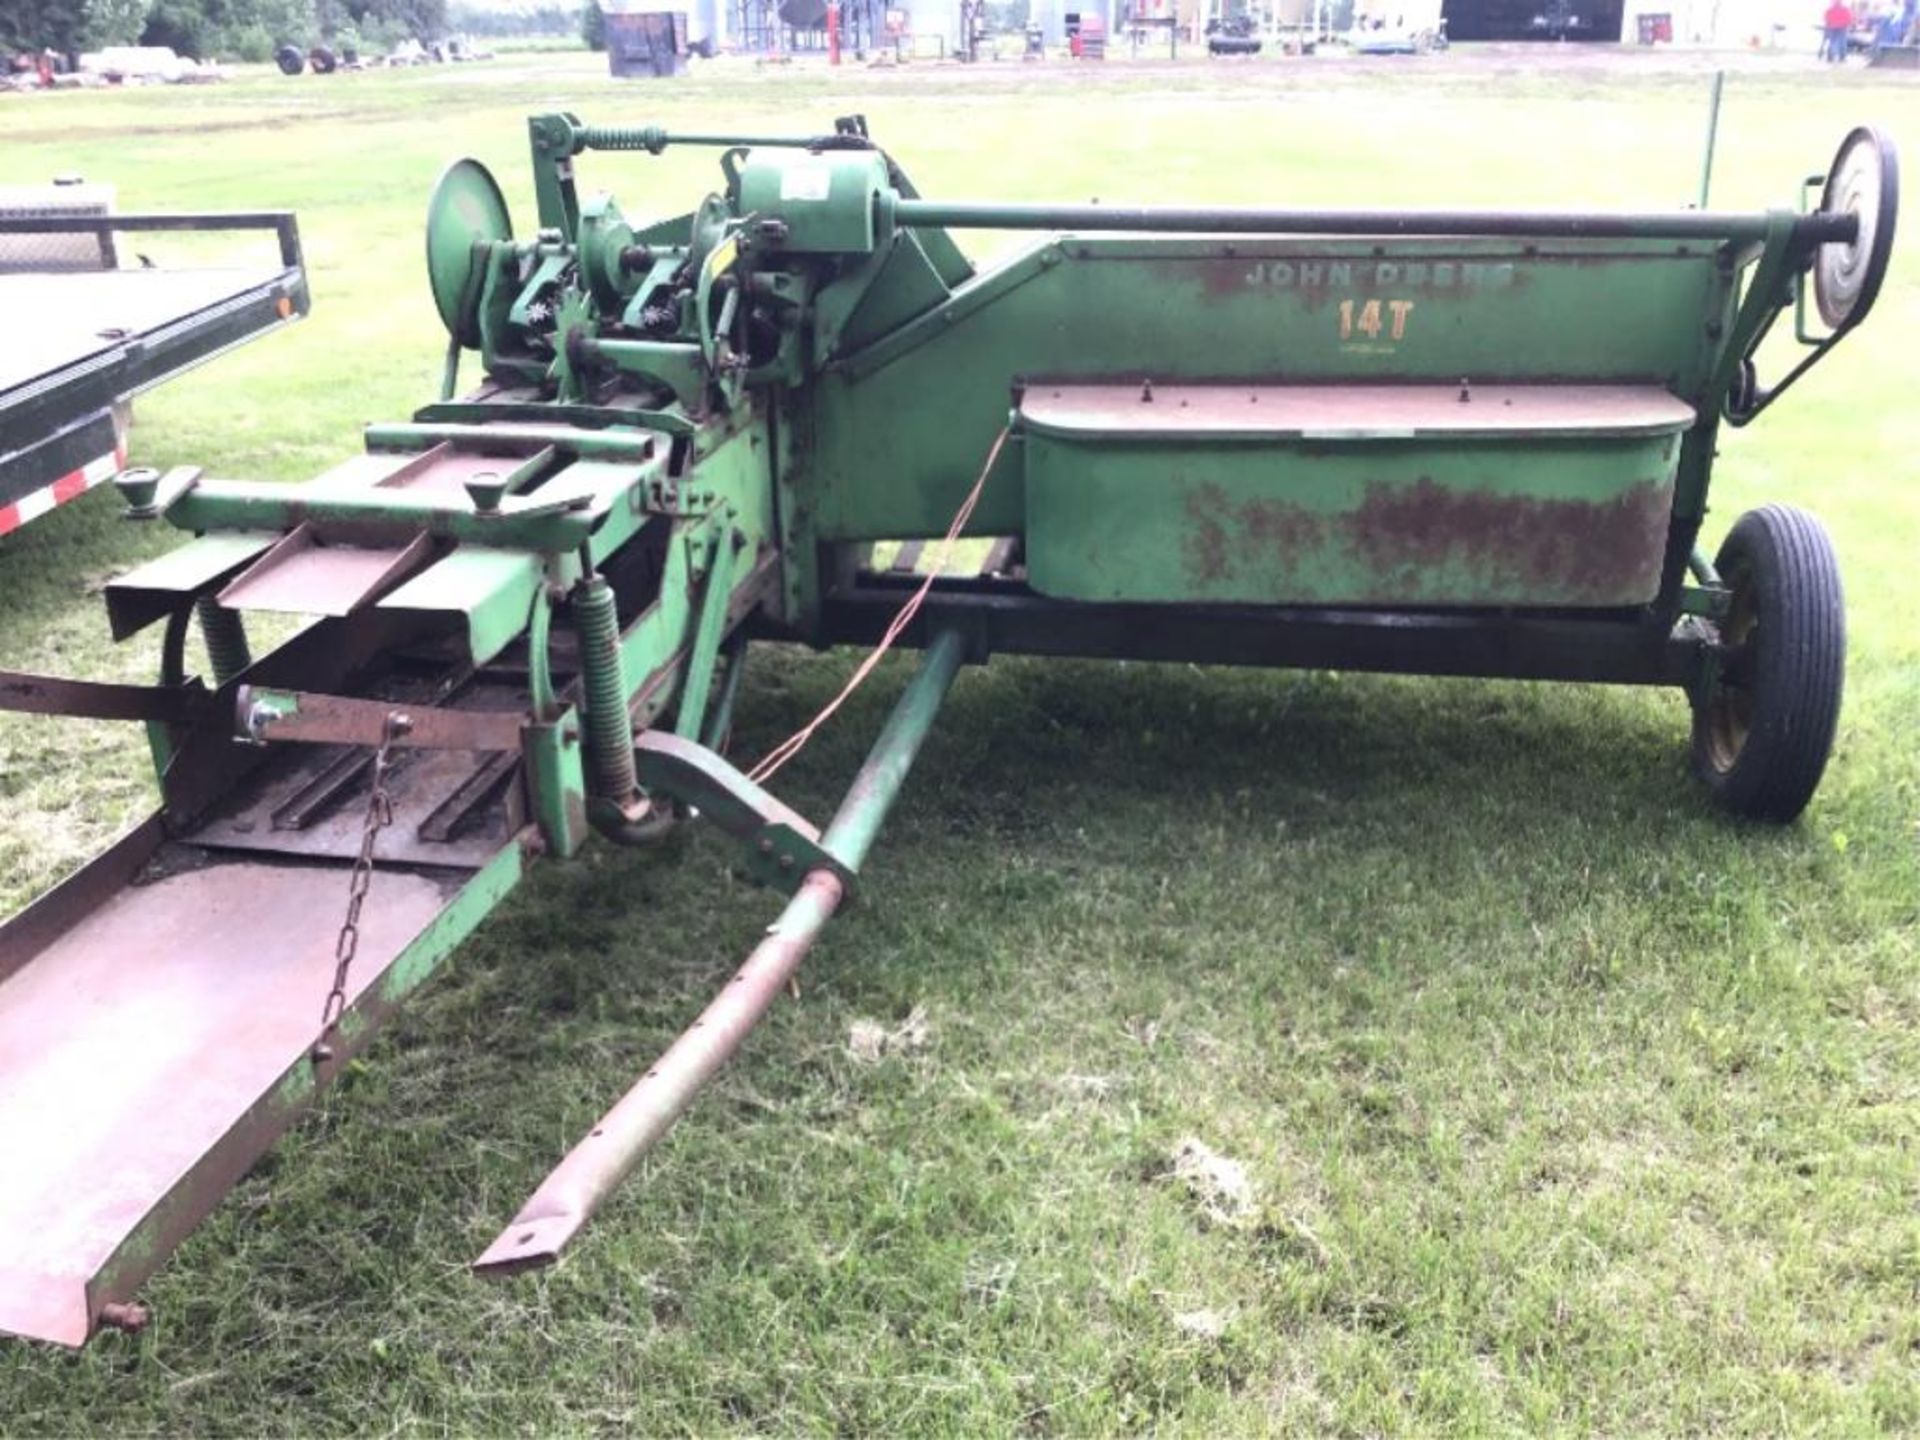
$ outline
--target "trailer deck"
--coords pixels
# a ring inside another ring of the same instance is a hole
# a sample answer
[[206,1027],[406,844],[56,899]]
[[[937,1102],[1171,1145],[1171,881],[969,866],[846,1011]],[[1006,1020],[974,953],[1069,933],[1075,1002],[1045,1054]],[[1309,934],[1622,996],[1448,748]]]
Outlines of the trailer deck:
[[0,536],[105,480],[125,463],[125,407],[135,395],[309,311],[309,294],[294,221],[289,214],[240,215],[0,217],[0,237],[98,232],[103,258],[117,253],[104,237],[115,232],[273,230],[279,239],[277,260],[245,265],[76,269],[63,265],[0,273],[0,311],[8,338],[0,350]]

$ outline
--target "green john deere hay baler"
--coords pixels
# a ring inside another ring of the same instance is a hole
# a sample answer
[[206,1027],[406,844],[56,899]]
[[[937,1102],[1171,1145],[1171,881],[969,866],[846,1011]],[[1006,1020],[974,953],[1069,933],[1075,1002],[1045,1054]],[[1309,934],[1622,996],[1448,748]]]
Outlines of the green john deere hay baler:
[[[551,1261],[768,1008],[847,895],[959,668],[1003,652],[1676,686],[1692,697],[1696,769],[1730,811],[1788,822],[1810,801],[1832,743],[1842,680],[1843,623],[1832,548],[1810,516],[1773,506],[1740,518],[1713,560],[1699,546],[1717,433],[1756,418],[1869,311],[1888,262],[1897,194],[1892,148],[1869,128],[1848,135],[1814,205],[1755,213],[1376,212],[974,204],[925,199],[856,117],[812,138],[675,134],[548,115],[531,121],[536,227],[518,239],[499,186],[472,160],[451,166],[432,197],[426,243],[433,298],[451,336],[443,394],[405,420],[369,426],[363,453],[298,486],[130,471],[117,480],[131,515],[180,528],[186,542],[107,587],[114,636],[163,627],[161,672],[150,687],[0,674],[5,707],[144,722],[160,779],[161,807],[112,848],[0,930],[0,1330],[78,1344],[99,1324],[138,1324],[141,1281],[535,861],[564,861],[593,838],[642,845],[697,817],[737,837],[742,870],[787,903],[735,980],[563,1161],[476,1264],[497,1274]],[[832,818],[797,814],[769,786],[817,723],[745,770],[723,752],[744,663],[754,640],[923,651],[922,662]],[[575,174],[588,152],[661,150],[715,146],[722,184],[689,214],[638,225]],[[874,566],[874,544],[976,539],[977,574]],[[954,237],[970,228],[1039,232],[1007,261],[977,269]],[[244,616],[259,609],[318,617],[272,653],[254,654]],[[1757,349],[1788,310],[1802,359],[1769,381]],[[212,673],[189,674],[188,639],[199,628]],[[462,395],[456,373],[477,352],[481,380]]]

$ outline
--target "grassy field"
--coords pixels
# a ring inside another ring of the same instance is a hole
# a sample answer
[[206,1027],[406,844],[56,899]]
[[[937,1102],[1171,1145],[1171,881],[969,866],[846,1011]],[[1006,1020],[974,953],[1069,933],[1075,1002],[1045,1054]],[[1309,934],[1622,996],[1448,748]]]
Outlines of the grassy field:
[[[463,1269],[552,1162],[705,999],[776,909],[728,880],[726,846],[702,834],[650,855],[601,847],[535,875],[317,1114],[280,1145],[148,1288],[156,1325],[75,1354],[0,1347],[0,1428],[9,1433],[541,1432],[1895,1434],[1920,1430],[1920,480],[1912,338],[1920,324],[1919,227],[1910,223],[1875,319],[1762,423],[1724,438],[1712,533],[1767,498],[1808,504],[1833,527],[1849,587],[1852,665],[1836,763],[1803,823],[1775,832],[1721,820],[1686,774],[1682,698],[1596,689],[1006,661],[964,675],[872,863],[868,889],[749,1048],[554,1274],[491,1288]],[[118,183],[125,207],[296,207],[314,272],[312,320],[139,403],[137,459],[294,480],[351,451],[361,421],[402,416],[434,390],[441,339],[424,286],[419,217],[437,167],[462,151],[485,158],[527,215],[521,117],[538,108],[702,128],[808,126],[858,108],[931,195],[1350,204],[1676,204],[1693,196],[1706,80],[1699,60],[1532,51],[1395,62],[904,70],[708,68],[681,84],[613,86],[586,55],[179,91],[0,98],[0,182],[75,170]],[[149,803],[140,742],[127,728],[0,719],[0,912],[42,890]],[[145,677],[153,652],[109,647],[95,588],[167,539],[117,522],[103,493],[0,543],[0,665]],[[1747,62],[1730,82],[1715,202],[1780,203],[1858,118],[1920,136],[1914,81],[1791,61]],[[749,674],[739,744],[754,755],[815,709],[851,661],[772,653]],[[906,671],[893,661],[781,780],[801,809],[829,806]],[[719,180],[708,154],[592,160],[631,214],[675,213]],[[1191,1139],[1244,1166],[1247,1196],[1208,1203],[1171,1159]],[[877,1063],[849,1047],[861,1021],[897,1026],[922,1017]]]

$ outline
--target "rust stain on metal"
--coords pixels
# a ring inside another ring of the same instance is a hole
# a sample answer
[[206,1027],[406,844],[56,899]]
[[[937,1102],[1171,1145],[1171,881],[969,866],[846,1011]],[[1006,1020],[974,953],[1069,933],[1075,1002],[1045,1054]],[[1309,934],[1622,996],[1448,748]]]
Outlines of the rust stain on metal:
[[1279,499],[1234,500],[1217,484],[1203,483],[1189,490],[1184,506],[1183,559],[1188,576],[1201,591],[1217,590],[1248,569],[1281,582],[1315,560],[1354,566],[1369,575],[1380,598],[1394,597],[1405,603],[1472,603],[1476,595],[1434,595],[1435,578],[1450,569],[1473,576],[1476,590],[1494,603],[1543,596],[1541,603],[1624,605],[1646,601],[1656,586],[1664,556],[1672,499],[1672,484],[1656,478],[1635,482],[1611,500],[1564,500],[1446,487],[1423,475],[1412,485],[1377,483],[1368,486],[1358,507],[1322,512]]
[[1222,488],[1213,484],[1203,484],[1190,491],[1186,503],[1187,525],[1181,537],[1186,570],[1201,586],[1211,586],[1225,579],[1229,571],[1229,540],[1223,521],[1231,515],[1235,507]]
[[1494,591],[1542,595],[1567,603],[1628,604],[1646,600],[1656,586],[1665,548],[1672,498],[1670,484],[1652,479],[1632,483],[1608,501],[1553,499],[1444,487],[1423,475],[1413,487],[1373,484],[1347,524],[1355,548],[1371,569],[1395,584],[1394,577],[1431,570],[1450,561],[1465,561]]
[[1245,507],[1242,519],[1247,542],[1267,552],[1292,557],[1323,546],[1326,542],[1327,525],[1325,517],[1292,505],[1257,502]]
[[1336,519],[1284,501],[1261,499],[1234,502],[1218,484],[1204,483],[1191,489],[1186,502],[1183,544],[1188,573],[1203,586],[1214,586],[1228,580],[1241,563],[1253,563],[1273,573],[1284,574],[1297,567],[1302,557],[1327,545],[1329,522]]
[[100,1308],[98,1319],[100,1325],[120,1330],[129,1334],[138,1334],[147,1327],[151,1319],[151,1313],[146,1306],[132,1302],[109,1302]]

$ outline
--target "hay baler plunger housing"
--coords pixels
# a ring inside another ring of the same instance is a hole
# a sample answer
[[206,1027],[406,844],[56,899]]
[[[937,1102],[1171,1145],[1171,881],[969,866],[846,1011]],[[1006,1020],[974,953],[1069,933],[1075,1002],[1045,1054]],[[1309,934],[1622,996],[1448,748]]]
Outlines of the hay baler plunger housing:
[[[769,1006],[847,893],[960,665],[1000,652],[1671,685],[1692,697],[1696,767],[1732,811],[1784,822],[1808,803],[1832,742],[1841,682],[1842,614],[1831,547],[1809,516],[1772,506],[1741,518],[1712,562],[1697,548],[1719,425],[1750,422],[1869,311],[1892,244],[1897,179],[1891,146],[1869,128],[1847,136],[1815,209],[1631,214],[1157,209],[950,203],[924,199],[856,117],[811,138],[673,134],[544,115],[530,122],[537,228],[516,239],[500,187],[470,159],[445,172],[428,209],[431,293],[451,335],[443,395],[405,421],[369,426],[363,452],[305,485],[210,480],[191,469],[120,477],[129,510],[194,537],[108,587],[113,634],[165,627],[155,685],[0,675],[0,704],[145,722],[158,767],[161,807],[113,848],[0,928],[0,1330],[74,1343],[127,1310],[143,1278],[538,857],[569,857],[595,832],[639,845],[695,813],[739,838],[742,869],[789,902],[733,983],[557,1168],[477,1264],[493,1274],[551,1261]],[[747,774],[720,753],[752,640],[920,647],[925,656],[830,824],[816,826],[767,788],[790,743]],[[660,152],[673,144],[718,146],[723,186],[687,215],[638,225],[575,175],[585,151]],[[928,577],[870,565],[873,544],[992,536],[979,574]],[[1787,308],[1807,354],[1771,386],[1755,367],[1759,343]],[[953,238],[967,228],[1042,231],[1032,246],[979,270]],[[253,656],[242,617],[251,609],[320,617],[270,654]],[[213,673],[189,675],[187,641],[197,617]],[[485,378],[458,397],[457,369],[472,351]]]

